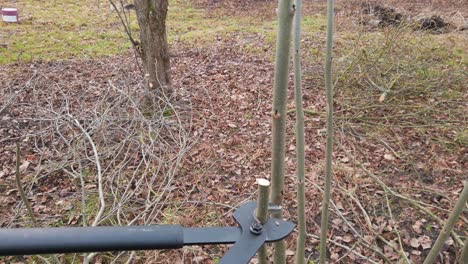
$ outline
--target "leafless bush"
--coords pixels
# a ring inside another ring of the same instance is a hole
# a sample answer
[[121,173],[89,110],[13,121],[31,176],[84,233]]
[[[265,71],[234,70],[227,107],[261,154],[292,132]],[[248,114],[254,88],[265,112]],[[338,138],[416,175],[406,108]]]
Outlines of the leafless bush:
[[[160,220],[162,210],[174,190],[173,184],[185,154],[197,140],[193,133],[191,103],[171,98],[154,98],[151,114],[143,106],[143,101],[154,96],[146,91],[142,81],[128,85],[126,80],[117,80],[99,84],[90,79],[80,86],[84,89],[79,91],[63,86],[61,82],[54,82],[47,76],[35,73],[22,90],[3,95],[6,99],[1,107],[4,117],[19,123],[26,122],[29,129],[20,130],[20,138],[34,145],[33,150],[40,154],[39,168],[28,186],[30,197],[34,195],[34,190],[38,182],[55,177],[47,182],[53,182],[60,177],[69,177],[70,182],[75,183],[77,191],[69,199],[76,211],[77,219],[76,223],[83,226],[153,224]],[[85,257],[84,262],[89,262],[95,255],[91,254]],[[122,253],[116,257],[125,256],[130,259],[134,256]],[[26,93],[28,98],[23,100]]]

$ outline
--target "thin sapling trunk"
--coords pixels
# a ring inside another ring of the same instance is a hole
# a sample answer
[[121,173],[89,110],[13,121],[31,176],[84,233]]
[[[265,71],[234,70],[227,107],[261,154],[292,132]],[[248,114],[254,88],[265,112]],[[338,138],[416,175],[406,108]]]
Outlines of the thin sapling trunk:
[[328,227],[328,212],[330,200],[330,193],[332,177],[332,161],[333,139],[333,94],[332,71],[333,37],[334,0],[328,0],[327,11],[327,30],[326,53],[325,75],[326,97],[327,123],[326,155],[325,184],[323,198],[321,221],[320,251],[319,262],[321,264],[325,264],[326,256],[327,235]]
[[[272,189],[270,197],[270,202],[277,209],[271,214],[274,218],[282,218],[282,212],[281,208],[283,197],[282,193],[284,184],[284,168],[285,146],[285,132],[286,110],[287,90],[289,67],[290,48],[292,17],[292,0],[279,0],[278,7],[278,32],[276,46],[277,47],[276,54],[275,70],[274,93],[272,115],[273,122],[272,127],[272,156],[271,171]],[[274,263],[280,264],[286,262],[285,247],[285,241],[274,242],[275,253],[274,254]]]
[[[468,201],[468,180],[464,182],[464,186],[463,190],[448,219],[441,231],[437,239],[428,255],[425,260],[423,264],[430,264],[435,263],[436,259],[449,235],[452,230],[455,223],[466,206],[466,204]],[[462,253],[466,255],[466,252]],[[466,245],[466,240],[465,243]]]
[[305,264],[305,248],[306,230],[305,207],[305,153],[304,148],[305,144],[304,135],[304,114],[302,102],[301,77],[300,49],[301,33],[301,14],[302,0],[295,0],[294,34],[294,52],[293,56],[294,74],[295,97],[296,113],[296,135],[297,175],[297,200],[298,234],[296,249],[296,264]]
[[467,237],[464,242],[464,244],[461,255],[460,259],[459,264],[463,264],[468,263],[468,237]]
[[[262,224],[262,225],[267,221],[268,217],[268,200],[270,183],[268,180],[264,179],[259,179],[257,182],[259,189],[258,199],[257,204],[256,217],[260,224]],[[267,250],[266,245],[263,245],[258,252],[258,256],[259,264],[266,264],[268,263],[267,254]]]

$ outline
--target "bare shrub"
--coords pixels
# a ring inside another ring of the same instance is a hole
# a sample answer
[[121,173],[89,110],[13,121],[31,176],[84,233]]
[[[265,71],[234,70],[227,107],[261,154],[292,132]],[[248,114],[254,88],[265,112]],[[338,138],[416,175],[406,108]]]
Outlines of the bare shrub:
[[[68,225],[94,226],[101,225],[146,225],[160,222],[162,209],[170,198],[175,189],[173,185],[185,154],[197,140],[192,133],[192,110],[189,101],[172,98],[156,98],[144,88],[144,80],[137,77],[133,78],[122,75],[116,78],[107,78],[107,82],[100,83],[94,78],[69,78],[70,86],[66,86],[64,80],[54,80],[53,73],[42,74],[35,72],[25,86],[21,87],[13,80],[3,92],[2,97],[7,98],[1,107],[3,119],[25,125],[15,132],[23,143],[27,142],[40,157],[35,173],[29,180],[28,192],[31,200],[35,201],[39,189],[49,188],[60,200],[70,204],[71,210],[66,213],[71,216]],[[59,183],[65,181],[74,185],[69,194],[61,195]],[[154,100],[151,115],[143,108],[143,103],[148,97]],[[51,223],[50,218],[39,217],[39,221],[46,225]],[[23,225],[18,217],[11,220],[10,225]],[[121,71],[119,65],[103,65],[112,68],[115,73]],[[117,257],[133,258],[133,254],[120,253]],[[63,69],[62,63],[57,63],[51,71]],[[88,263],[95,254],[90,254],[83,260]],[[32,203],[37,212],[41,203]]]

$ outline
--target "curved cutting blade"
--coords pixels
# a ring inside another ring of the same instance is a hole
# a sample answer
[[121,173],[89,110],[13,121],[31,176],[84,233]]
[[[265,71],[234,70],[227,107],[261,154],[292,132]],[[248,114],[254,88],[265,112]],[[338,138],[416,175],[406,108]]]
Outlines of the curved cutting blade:
[[257,235],[249,231],[251,224],[255,222],[254,215],[256,207],[256,202],[251,201],[241,206],[233,215],[235,219],[239,224],[242,229],[242,234],[240,238],[228,251],[221,259],[219,263],[222,264],[231,264],[248,263],[251,259],[265,242],[274,242],[283,239],[293,231],[295,224],[278,219],[270,218],[265,224],[261,233]]

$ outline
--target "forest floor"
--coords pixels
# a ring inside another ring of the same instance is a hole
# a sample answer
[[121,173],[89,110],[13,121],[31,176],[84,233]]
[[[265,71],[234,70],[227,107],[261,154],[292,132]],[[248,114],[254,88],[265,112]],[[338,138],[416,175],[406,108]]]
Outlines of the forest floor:
[[[16,5],[24,18],[21,24],[0,24],[0,227],[33,226],[21,201],[15,179],[15,144],[19,141],[21,150],[20,173],[39,226],[91,225],[100,208],[96,163],[91,141],[96,145],[101,162],[106,210],[99,225],[127,224],[140,208],[154,196],[156,212],[147,218],[135,218],[137,223],[167,223],[188,226],[233,225],[232,210],[244,201],[256,199],[256,178],[270,178],[271,146],[271,112],[276,26],[275,1],[171,1],[168,22],[173,80],[176,93],[173,104],[164,105],[157,119],[142,121],[145,117],[133,103],[144,97],[143,77],[119,23],[106,1],[99,2],[99,16],[92,1],[18,1]],[[468,171],[467,72],[466,51],[468,47],[466,25],[467,9],[460,1],[432,1],[432,5],[394,0],[390,14],[400,13],[404,19],[396,24],[385,21],[381,14],[370,13],[360,1],[337,2],[336,37],[334,49],[335,117],[334,173],[328,250],[331,263],[422,263],[462,189]],[[324,52],[325,40],[325,1],[304,1],[302,53],[306,140],[306,186],[308,239],[305,250],[311,264],[318,256],[318,241],[324,168],[325,134]],[[135,263],[216,263],[227,246],[189,246],[181,250],[140,252],[132,257]],[[284,218],[296,221],[294,113],[293,91],[291,87],[288,96],[284,206]],[[439,259],[440,263],[455,263],[467,234],[468,214],[465,210]],[[113,259],[122,264],[131,255],[113,253],[96,255],[95,262],[108,263]],[[437,28],[421,30],[421,18],[441,17],[447,24]],[[6,263],[31,263],[39,258],[7,257],[0,260]],[[288,264],[293,262],[296,233],[288,237]],[[58,257],[65,263],[79,260],[81,256],[69,254]],[[115,186],[123,183],[131,193],[116,191]],[[125,208],[120,204],[128,198],[135,201]],[[85,206],[80,200],[86,191]],[[120,210],[129,212],[123,219]],[[160,155],[154,157],[146,148]]]

